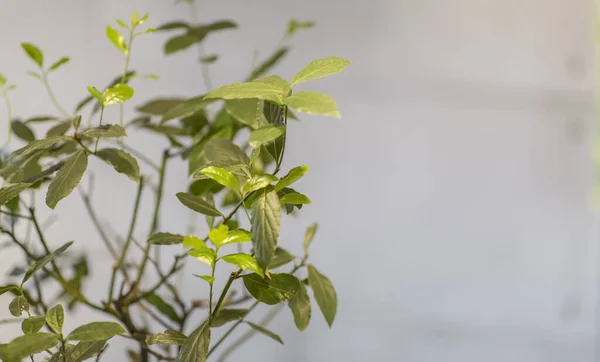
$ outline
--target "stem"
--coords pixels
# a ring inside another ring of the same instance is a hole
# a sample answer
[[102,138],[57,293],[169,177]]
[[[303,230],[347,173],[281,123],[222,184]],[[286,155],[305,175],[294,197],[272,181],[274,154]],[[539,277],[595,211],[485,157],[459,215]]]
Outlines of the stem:
[[216,259],[212,265],[211,264],[212,269],[211,274],[212,280],[210,284],[209,293],[209,320],[213,320],[213,296],[214,282],[214,278],[216,266]]
[[91,204],[91,199],[90,195],[83,192],[81,188],[79,188],[80,194],[82,198],[87,211],[101,239],[104,243],[112,257],[113,257],[114,261],[117,261],[119,256],[113,245],[111,243],[109,239],[101,225],[97,215]]
[[224,288],[214,309],[209,318],[212,320],[217,314],[233,282],[240,274],[243,270],[241,269],[238,271],[233,271],[230,276]]
[[[100,127],[102,124],[103,117],[104,111],[104,106],[102,106],[101,109],[99,124]],[[94,153],[96,153],[98,149],[98,146],[100,138],[97,138],[96,140]]]
[[[242,322],[243,324],[243,319],[240,319],[231,327],[225,333],[212,347],[209,351],[207,355],[208,358],[225,340]],[[259,302],[257,299],[249,308],[247,314],[251,312],[252,310],[258,306]]]
[[[31,206],[29,209],[31,219],[34,225],[36,231],[46,253],[46,254],[50,254],[51,252],[46,241],[42,231],[40,227],[35,213],[35,209]],[[60,270],[56,264],[54,259],[50,262],[54,270],[57,275],[61,280],[66,280],[61,274]]]
[[[203,79],[207,94],[212,88],[209,70],[207,64],[201,63],[200,65]],[[190,11],[191,15],[192,23],[196,24],[199,22],[198,15],[198,10],[195,1],[188,2],[192,11]],[[199,43],[198,48],[198,57],[201,58],[205,55],[203,43]]]
[[65,117],[70,117],[70,114],[61,106],[53,92],[51,88],[47,77],[47,73],[46,72],[42,72],[42,81],[51,100],[54,105],[61,114]]
[[1,93],[3,98],[4,98],[7,110],[8,122],[9,126],[8,133],[7,141],[5,142],[9,143],[11,138],[12,130],[12,107],[6,91],[7,90],[2,87],[2,91]]
[[[125,64],[124,71],[121,80],[121,84],[125,83],[126,74],[127,74],[129,68],[130,58],[131,51],[134,37],[134,26],[130,31],[128,44],[127,49]],[[124,122],[124,107],[123,103],[120,103],[119,107],[120,115],[120,125],[123,126]]]

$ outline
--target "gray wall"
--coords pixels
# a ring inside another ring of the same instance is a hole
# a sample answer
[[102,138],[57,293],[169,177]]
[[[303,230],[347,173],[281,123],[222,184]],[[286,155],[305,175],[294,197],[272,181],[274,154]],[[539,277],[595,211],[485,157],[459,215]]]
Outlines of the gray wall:
[[[589,149],[593,132],[593,0],[501,0],[400,0],[200,1],[201,19],[234,18],[245,31],[223,33],[208,40],[206,52],[222,54],[222,60],[211,68],[215,86],[239,80],[246,74],[255,48],[264,57],[278,41],[289,17],[318,20],[318,27],[294,38],[294,55],[276,70],[288,78],[312,59],[338,54],[354,62],[343,74],[310,85],[338,99],[342,121],[309,116],[291,126],[287,165],[308,164],[312,170],[299,186],[314,202],[296,218],[284,220],[282,241],[289,249],[298,251],[305,225],[317,220],[322,224],[313,247],[313,262],[335,282],[340,300],[339,314],[331,332],[316,310],[308,332],[297,333],[287,309],[271,327],[287,342],[284,348],[260,337],[244,350],[244,361],[527,361],[594,361],[596,293],[597,241],[589,208],[589,192],[593,178]],[[17,116],[55,112],[37,81],[23,74],[34,67],[18,49],[20,40],[41,45],[49,59],[69,54],[73,62],[51,77],[58,96],[71,109],[85,94],[86,85],[102,86],[123,68],[121,56],[104,38],[104,25],[135,10],[151,12],[151,25],[189,16],[185,6],[172,6],[171,1],[2,1],[0,7],[0,72],[20,86],[13,96]],[[204,90],[194,52],[166,58],[160,56],[164,35],[151,35],[136,42],[132,62],[134,69],[160,74],[161,81],[135,81],[136,101],[162,94],[195,96]],[[72,239],[93,255],[95,277],[87,292],[94,298],[103,298],[111,265],[75,195],[57,207],[59,219],[48,232],[54,246]],[[96,204],[100,210],[112,210],[104,216],[122,234],[126,231],[135,185],[93,161],[96,178]],[[184,232],[188,215],[172,195],[186,186],[184,163],[172,166],[161,229]],[[151,137],[141,136],[132,143],[154,158],[163,150]],[[186,277],[184,294],[194,298],[206,293],[202,283]],[[82,310],[68,325],[100,318]],[[16,254],[1,252],[2,268],[10,269]],[[16,332],[19,326],[1,326],[3,341]],[[144,220],[149,220],[150,196],[143,202]],[[185,273],[202,272],[202,265],[193,265]],[[51,214],[38,199],[44,217]],[[0,129],[6,130],[6,118],[1,117]],[[106,356],[120,356],[115,347]],[[139,229],[138,238],[143,238],[147,230]],[[118,117],[114,109],[107,119]]]

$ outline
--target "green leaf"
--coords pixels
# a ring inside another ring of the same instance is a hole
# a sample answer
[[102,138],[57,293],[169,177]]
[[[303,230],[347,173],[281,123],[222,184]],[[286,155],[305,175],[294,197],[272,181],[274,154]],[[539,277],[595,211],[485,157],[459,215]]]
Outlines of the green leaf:
[[9,343],[3,346],[2,354],[8,356],[9,360],[21,361],[24,358],[44,351],[51,348],[55,347],[58,341],[59,337],[58,335],[50,333],[34,333],[18,337],[14,339]]
[[246,321],[245,323],[247,323],[251,328],[264,335],[274,340],[283,345],[284,343],[280,337],[276,334],[275,333],[264,328],[251,322]]
[[85,150],[80,150],[68,159],[63,166],[58,172],[50,184],[46,196],[46,205],[52,209],[55,208],[59,201],[63,199],[69,195],[79,183],[87,168],[88,162],[88,157]]
[[242,270],[249,270],[254,272],[264,278],[264,273],[262,269],[258,264],[255,258],[247,254],[243,253],[236,254],[232,254],[221,257],[226,262],[235,265],[239,266]]
[[58,304],[47,311],[45,318],[45,322],[55,331],[62,334],[62,329],[64,321],[64,310],[62,305]]
[[310,244],[311,244],[314,237],[318,228],[318,223],[314,223],[307,227],[305,231],[303,246],[305,256],[306,255],[308,255],[308,251]]
[[228,233],[226,238],[222,240],[221,245],[221,246],[230,244],[239,243],[250,242],[251,240],[251,233],[248,231],[241,229],[237,230],[233,230]]
[[57,136],[55,137],[51,137],[44,139],[34,141],[23,147],[17,150],[13,153],[11,157],[20,156],[24,157],[31,154],[35,151],[43,149],[47,149],[51,147],[55,144],[59,142],[64,141],[71,140],[72,138],[68,136]]
[[167,317],[173,321],[178,323],[180,322],[180,318],[175,310],[172,306],[168,304],[159,296],[155,294],[149,294],[144,298],[160,312]]
[[289,204],[297,205],[298,204],[310,204],[311,200],[306,196],[300,193],[287,193],[279,199],[279,200],[282,205]]
[[183,246],[187,248],[193,248],[187,254],[195,258],[200,261],[210,265],[214,264],[216,260],[216,255],[215,251],[207,246],[205,242],[200,239],[196,237],[190,236],[185,236],[183,242]]
[[275,269],[282,266],[287,264],[292,261],[296,259],[296,257],[291,254],[286,250],[282,248],[278,247],[277,248],[269,264],[268,269]]
[[183,345],[187,336],[180,332],[171,329],[167,329],[164,333],[159,333],[151,336],[146,339],[146,343],[149,345],[155,344],[168,345]]
[[252,239],[255,255],[259,265],[264,269],[267,267],[275,251],[280,230],[280,210],[279,199],[276,192],[271,189],[264,189],[259,191],[252,205]]
[[117,24],[123,28],[128,30],[130,29],[128,25],[126,24],[121,20],[117,19],[116,22]]
[[97,341],[84,341],[80,342],[73,348],[67,352],[66,359],[69,362],[81,362],[88,359],[92,358],[98,355],[103,349],[106,344],[107,340],[101,340]]
[[105,148],[96,152],[95,155],[111,165],[117,172],[125,175],[138,184],[141,178],[139,165],[136,159],[128,153],[119,149],[113,148]]
[[42,51],[37,47],[34,45],[30,43],[21,43],[21,46],[27,54],[31,60],[32,60],[41,67],[43,66],[44,58]]
[[4,205],[10,201],[32,185],[31,183],[10,183],[4,185],[0,190],[0,206]]
[[285,132],[286,126],[279,126],[271,124],[267,124],[252,132],[249,137],[248,141],[251,147],[256,148],[261,146],[270,144],[272,142],[283,135]]
[[332,326],[336,315],[337,307],[337,295],[332,283],[328,278],[320,273],[312,264],[307,265],[309,285],[313,290],[315,299],[325,319],[330,327]]
[[39,332],[44,325],[46,321],[44,316],[34,316],[28,318],[22,321],[21,328],[24,334],[30,334]]
[[334,74],[341,71],[350,64],[350,62],[338,57],[330,57],[319,60],[313,61],[298,73],[294,77],[291,82],[292,86],[300,83]]
[[215,54],[216,55],[210,55],[201,57],[199,60],[201,63],[206,64],[210,64],[215,62],[218,60],[219,56]]
[[198,37],[192,34],[184,34],[182,35],[174,36],[167,41],[164,46],[164,54],[169,55],[179,51],[184,50],[188,48],[194,44],[201,41]]
[[215,207],[200,197],[192,195],[187,193],[180,192],[176,194],[176,195],[180,202],[187,207],[197,212],[205,215],[214,216],[223,216]]
[[283,104],[283,99],[289,92],[289,84],[279,77],[273,76],[268,77],[244,83],[236,83],[224,86],[212,91],[205,96],[206,99],[244,99],[253,98],[269,100],[279,104]]
[[39,73],[31,71],[27,71],[26,73],[31,76],[41,81],[42,79],[42,75]]
[[123,35],[121,34],[115,29],[109,25],[107,25],[106,28],[106,35],[109,40],[124,54],[127,56],[128,52],[125,39]]
[[107,340],[117,335],[126,333],[122,326],[114,322],[93,322],[76,328],[69,334],[67,338],[68,340],[89,341],[96,341]]
[[211,323],[211,327],[219,327],[229,322],[242,319],[249,313],[249,309],[236,309],[233,308],[229,309],[220,309],[216,316],[212,319]]
[[66,122],[62,122],[58,123],[49,129],[48,130],[46,134],[46,137],[62,136],[63,135],[69,130],[71,126],[71,122],[69,121],[64,121]]
[[157,28],[158,31],[164,31],[180,29],[188,29],[191,27],[188,23],[180,21],[174,21],[172,22],[166,23],[162,25]]
[[24,311],[28,311],[30,306],[26,298],[22,296],[17,296],[10,302],[9,307],[9,312],[10,312],[12,316],[17,317],[21,316],[23,312]]
[[227,239],[229,229],[227,225],[225,224],[221,224],[217,227],[219,228],[214,228],[209,231],[208,236],[213,243],[217,248],[222,246],[222,242],[226,237]]
[[233,164],[247,165],[249,163],[249,159],[245,152],[240,149],[237,145],[226,139],[222,138],[215,138],[206,143],[204,150],[206,159],[210,162],[220,162],[229,161]]
[[148,240],[148,244],[159,245],[168,245],[179,244],[183,242],[184,238],[182,235],[162,232],[160,233],[156,233],[151,236]]
[[24,123],[20,121],[16,120],[11,122],[11,128],[14,134],[18,137],[24,141],[29,142],[35,141],[35,135],[31,129]]
[[215,278],[211,276],[206,275],[202,275],[192,274],[195,276],[199,278],[204,280],[210,284],[212,284],[213,283]]
[[243,189],[243,193],[246,194],[266,187],[279,180],[274,175],[265,174],[267,175],[255,176],[251,178],[244,184]]
[[103,92],[104,102],[104,106],[121,103],[125,102],[133,97],[135,91],[131,87],[125,84],[119,84],[107,89]]
[[[104,104],[106,100],[105,99],[102,93],[96,88],[92,86],[88,86],[87,88],[88,92],[102,104]],[[79,106],[78,109],[80,108]]]
[[169,110],[183,103],[185,99],[177,98],[160,98],[158,99],[152,100],[136,108],[140,112],[147,114],[154,115],[163,115]]
[[288,300],[288,306],[292,312],[294,319],[295,324],[297,328],[301,331],[305,330],[308,326],[310,321],[311,315],[311,302],[305,286],[300,282],[300,287],[298,291],[295,296]]
[[240,188],[237,178],[230,172],[222,168],[213,166],[209,166],[209,167],[202,169],[201,173],[212,179],[220,184],[229,188],[236,192],[239,192]]
[[180,350],[175,362],[206,362],[210,340],[211,333],[210,330],[209,322],[205,321],[202,325],[191,333],[186,339]]
[[302,29],[309,29],[313,28],[316,24],[314,21],[302,22],[295,19],[291,19],[288,24],[287,31],[287,36],[291,36],[297,32],[297,30]]
[[282,178],[279,181],[275,186],[275,191],[279,191],[286,187],[287,187],[296,182],[304,176],[310,167],[302,165],[304,166],[299,166],[292,169]]
[[193,236],[185,236],[183,240],[183,247],[186,248],[191,248],[195,250],[200,250],[207,249],[208,247],[205,242],[197,237]]
[[308,91],[304,91],[295,94],[285,99],[284,101],[287,106],[301,112],[313,115],[320,115],[331,116],[337,118],[341,117],[334,100],[328,95],[316,92]]
[[33,264],[29,268],[25,274],[23,279],[21,283],[21,286],[30,279],[33,274],[43,268],[47,264],[55,259],[59,255],[68,249],[73,243],[73,241],[66,243],[52,252],[46,255],[38,260]]
[[102,125],[97,127],[88,129],[82,132],[81,134],[88,137],[95,138],[118,138],[128,136],[124,128],[118,125],[112,124]]
[[58,119],[56,118],[58,117],[50,116],[36,116],[38,117],[33,117],[29,119],[26,120],[25,123],[38,123],[50,121]]
[[63,57],[58,60],[58,61],[51,65],[47,72],[49,72],[53,71],[57,69],[70,61],[70,58],[68,57]]
[[252,274],[243,275],[244,284],[249,293],[256,299],[266,304],[273,305],[291,299],[298,291],[300,287],[300,282],[296,277],[290,274],[281,273],[277,274],[271,274],[271,279],[265,279],[254,273]]
[[228,113],[233,117],[242,123],[247,125],[254,129],[256,129],[259,125],[258,120],[260,116],[262,105],[260,100],[252,98],[248,99],[231,99],[225,101],[225,108]]
[[161,124],[173,119],[175,119],[190,116],[195,113],[203,109],[208,105],[216,101],[213,99],[204,99],[203,95],[188,99],[177,105],[171,108],[164,113],[161,120]]
[[274,52],[270,57],[253,70],[250,79],[255,79],[262,76],[268,72],[280,61],[284,58],[289,51],[289,48],[283,47]]
[[7,285],[9,286],[4,286],[0,287],[0,295],[2,295],[8,292],[11,292],[15,290],[19,290],[19,287],[15,285]]

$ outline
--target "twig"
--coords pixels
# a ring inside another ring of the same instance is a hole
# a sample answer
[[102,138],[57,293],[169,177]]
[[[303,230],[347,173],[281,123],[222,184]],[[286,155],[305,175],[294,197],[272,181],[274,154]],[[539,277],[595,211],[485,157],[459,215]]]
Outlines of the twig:
[[80,187],[79,192],[82,198],[87,211],[97,232],[113,258],[116,262],[118,259],[118,254],[116,250],[110,241],[104,230],[101,225],[97,215],[91,203],[91,199],[90,194],[85,193]]

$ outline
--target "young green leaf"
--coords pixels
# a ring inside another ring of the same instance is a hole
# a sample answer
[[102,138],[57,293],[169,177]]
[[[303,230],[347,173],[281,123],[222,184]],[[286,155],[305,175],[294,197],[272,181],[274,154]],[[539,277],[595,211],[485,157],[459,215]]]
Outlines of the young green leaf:
[[139,165],[136,159],[128,153],[122,150],[115,148],[105,148],[96,152],[95,155],[113,167],[117,172],[125,175],[138,184],[141,178]]
[[2,351],[3,359],[7,362],[20,361],[24,358],[44,351],[51,348],[55,347],[58,341],[59,337],[58,335],[51,333],[34,333],[21,336],[14,339],[6,345],[3,345]]
[[296,182],[304,176],[309,169],[309,167],[304,165],[300,166],[294,168],[290,170],[286,176],[282,177],[279,181],[275,186],[275,191],[279,191],[286,187],[287,187]]
[[302,91],[304,92],[299,92],[289,97],[284,100],[285,104],[291,108],[301,112],[313,115],[320,115],[331,116],[337,118],[341,117],[334,100],[328,95],[321,93],[309,91]]
[[132,98],[134,94],[134,90],[129,86],[125,84],[118,84],[114,86],[105,90],[103,93],[104,100],[103,105],[105,106],[113,104],[123,103]]
[[81,135],[93,138],[118,138],[128,136],[124,128],[118,125],[112,124],[106,124],[93,128],[87,129],[81,133]]
[[214,264],[216,260],[216,255],[215,251],[207,246],[205,242],[200,239],[196,237],[190,236],[185,236],[183,242],[183,246],[187,248],[193,248],[187,254],[197,259],[198,260],[210,265]]
[[146,343],[149,345],[155,344],[168,345],[179,345],[179,346],[183,345],[187,336],[180,332],[171,329],[167,329],[164,333],[159,333],[151,336],[146,339]]
[[305,256],[306,255],[308,255],[308,250],[311,243],[318,228],[318,223],[314,223],[307,227],[305,231],[303,246]]
[[206,275],[202,275],[192,274],[195,276],[199,278],[204,280],[210,284],[212,284],[213,283],[215,278],[211,276]]
[[31,59],[37,64],[41,67],[43,66],[44,58],[42,51],[37,47],[34,45],[30,43],[21,43],[21,47],[22,47],[29,57]]
[[282,266],[287,264],[292,261],[296,259],[296,257],[291,254],[286,250],[282,248],[278,247],[277,248],[268,266],[268,269],[275,269]]
[[251,233],[245,230],[241,229],[237,230],[233,230],[228,233],[226,238],[222,240],[221,245],[221,246],[230,244],[250,242],[251,240]]
[[202,325],[191,333],[186,339],[182,346],[176,359],[176,362],[206,362],[210,340],[211,333],[210,329],[209,322],[205,321]]
[[284,343],[280,337],[276,334],[275,333],[264,328],[251,322],[245,321],[251,328],[272,339],[283,345]]
[[87,89],[90,94],[95,98],[103,105],[104,105],[106,101],[102,93],[96,88],[92,86],[88,86]]
[[30,306],[26,298],[22,296],[16,296],[9,304],[9,311],[12,316],[17,317],[21,316],[24,311],[29,311]]
[[277,274],[271,274],[271,279],[265,279],[254,273],[252,274],[243,275],[244,284],[249,293],[256,299],[266,304],[273,305],[291,299],[298,291],[300,287],[300,282],[296,277],[290,274],[281,273]]
[[278,82],[271,78],[265,82],[264,77],[263,80],[259,80],[243,83],[236,83],[218,88],[212,91],[205,96],[206,99],[246,99],[253,98],[269,100],[279,104],[283,104],[283,100],[285,96],[289,91],[289,84],[279,77],[279,79],[284,82]]
[[259,120],[261,109],[261,102],[257,99],[251,98],[249,99],[231,99],[225,101],[225,109],[229,114],[240,122],[254,129],[258,128],[259,124]]
[[313,61],[298,73],[294,77],[291,82],[292,86],[300,83],[334,74],[341,71],[350,64],[350,62],[338,57],[331,57]]
[[223,224],[219,224],[218,228],[214,228],[209,231],[208,235],[210,239],[217,248],[222,246],[222,242],[227,238],[229,229],[227,225]]
[[64,321],[64,310],[62,305],[58,304],[48,310],[45,317],[45,321],[52,329],[58,333],[62,333],[62,329]]
[[33,274],[43,268],[47,264],[55,259],[59,255],[68,249],[73,243],[73,241],[66,243],[57,249],[38,260],[33,264],[29,268],[25,274],[23,279],[21,283],[21,286],[30,279]]
[[67,337],[68,340],[88,341],[96,341],[107,340],[115,336],[126,333],[122,326],[114,322],[93,322],[76,328]]
[[245,194],[265,188],[273,183],[278,181],[277,177],[268,174],[264,175],[251,177],[244,185],[243,188],[243,194]]
[[185,236],[183,240],[183,247],[186,248],[191,248],[195,250],[200,250],[207,249],[208,247],[204,241],[197,237],[193,236]]
[[272,142],[283,135],[285,132],[286,126],[279,126],[271,124],[267,124],[253,131],[250,135],[248,141],[251,147],[256,148],[261,146],[270,144]]
[[92,358],[98,355],[103,349],[106,344],[107,340],[100,340],[98,341],[82,341],[80,342],[70,350],[68,350],[66,357],[66,361],[71,362],[81,362],[88,359]]
[[168,111],[178,105],[182,104],[185,100],[180,98],[158,98],[150,101],[136,108],[139,112],[152,115],[164,115]]
[[24,334],[30,334],[39,332],[44,325],[45,323],[45,317],[43,316],[34,316],[28,318],[22,321],[21,328]]
[[0,190],[0,206],[4,205],[10,201],[33,184],[23,182],[21,183],[13,183],[5,184]]
[[280,230],[280,210],[279,199],[276,192],[271,189],[264,189],[257,192],[257,195],[252,205],[252,239],[255,255],[259,265],[264,269],[267,267],[275,251]]
[[127,30],[129,30],[130,29],[128,25],[126,24],[121,20],[117,19],[116,22],[118,25]]
[[48,72],[54,71],[63,65],[69,62],[71,58],[67,57],[63,57],[61,58],[53,64],[52,64],[48,70]]
[[219,56],[215,54],[216,55],[211,55],[200,57],[199,61],[204,64],[211,64],[217,61],[219,57]]
[[299,204],[310,204],[311,200],[306,196],[300,193],[287,193],[279,199],[281,204],[283,205],[288,204],[298,205]]
[[40,73],[31,71],[27,71],[26,73],[30,76],[35,78],[41,81],[42,79],[42,75]]
[[336,315],[337,307],[337,294],[330,280],[319,272],[313,265],[309,264],[307,267],[308,273],[308,278],[310,286],[313,290],[315,299],[325,319],[330,327],[332,326]]
[[181,320],[174,308],[170,305],[165,302],[161,297],[153,293],[148,295],[145,297],[146,301],[152,305],[161,313],[173,321],[177,323]]
[[238,181],[236,177],[230,172],[222,168],[213,166],[208,167],[203,169],[202,168],[201,173],[217,182],[222,185],[229,188],[234,191],[238,193],[240,189]]
[[230,309],[220,309],[216,316],[212,319],[211,323],[211,327],[215,328],[223,325],[231,321],[243,319],[248,313],[250,309],[236,309],[232,308]]
[[316,24],[316,22],[312,21],[302,22],[295,19],[291,19],[288,24],[287,31],[287,36],[291,36],[297,32],[297,30],[302,29],[309,29],[313,28]]
[[11,122],[11,129],[14,134],[22,140],[26,142],[32,142],[36,139],[35,135],[31,129],[24,123],[20,121],[16,120]]
[[71,126],[71,122],[69,121],[64,121],[66,122],[62,122],[58,123],[49,129],[48,130],[46,134],[46,137],[62,136],[63,135],[69,130]]
[[115,29],[109,25],[107,25],[106,28],[106,35],[109,40],[124,54],[127,55],[128,52],[124,36],[121,34]]
[[54,209],[60,200],[61,200],[68,196],[79,183],[87,168],[88,162],[88,157],[85,150],[80,150],[68,159],[63,166],[58,172],[50,184],[48,190],[46,197],[46,203],[49,208]]
[[232,254],[221,257],[226,262],[235,265],[239,266],[242,270],[249,270],[254,272],[264,278],[264,273],[262,269],[258,264],[255,258],[247,254],[243,253],[236,254]]
[[292,312],[294,319],[295,324],[297,328],[301,331],[305,330],[308,326],[310,321],[311,315],[311,302],[306,288],[303,283],[300,283],[300,287],[297,293],[292,298],[288,300],[288,306]]
[[180,202],[187,207],[197,212],[205,215],[214,216],[223,216],[215,207],[200,197],[192,195],[187,193],[180,192],[176,194],[176,195]]
[[162,233],[156,233],[151,236],[148,240],[148,244],[159,245],[166,245],[181,244],[185,238],[181,235],[168,233],[160,232]]

